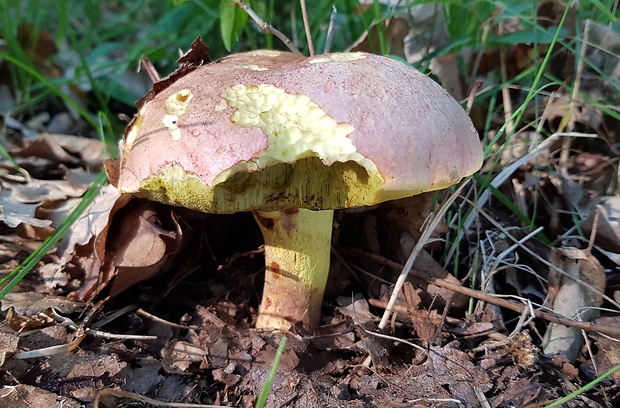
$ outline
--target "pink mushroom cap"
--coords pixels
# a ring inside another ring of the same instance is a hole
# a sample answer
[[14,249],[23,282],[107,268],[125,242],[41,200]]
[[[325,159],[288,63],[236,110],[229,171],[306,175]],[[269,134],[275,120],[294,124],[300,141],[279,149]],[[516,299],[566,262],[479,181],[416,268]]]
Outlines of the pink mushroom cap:
[[478,170],[483,160],[479,137],[465,111],[448,93],[431,79],[400,61],[367,53],[338,53],[306,57],[280,51],[256,51],[233,55],[199,67],[176,80],[145,103],[130,126],[121,145],[121,166],[118,186],[121,191],[170,204],[206,212],[225,213],[253,210],[275,210],[283,208],[334,209],[376,204],[380,202],[445,188]]

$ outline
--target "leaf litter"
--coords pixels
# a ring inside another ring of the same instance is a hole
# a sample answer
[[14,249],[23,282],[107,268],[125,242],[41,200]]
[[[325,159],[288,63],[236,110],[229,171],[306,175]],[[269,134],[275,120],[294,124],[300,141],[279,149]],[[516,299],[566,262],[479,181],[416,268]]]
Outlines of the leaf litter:
[[[438,225],[399,295],[387,330],[377,329],[399,271],[414,246],[437,197],[432,195],[402,200],[362,211],[342,211],[336,217],[332,278],[326,292],[322,325],[309,334],[294,326],[266,406],[537,406],[558,399],[620,363],[617,344],[620,337],[618,266],[619,261],[616,147],[618,133],[609,127],[610,119],[603,111],[581,100],[575,126],[598,135],[597,139],[572,138],[566,162],[557,152],[568,147],[559,142],[521,165],[498,188],[534,223],[528,225],[495,196],[484,203],[476,229],[464,236],[459,257],[442,259],[447,247],[442,240],[453,235],[453,224]],[[92,406],[99,392],[99,407],[130,403],[131,392],[157,401],[253,407],[273,360],[282,335],[252,330],[261,290],[260,235],[248,214],[221,216],[199,214],[120,195],[109,185],[63,240],[20,285],[17,291],[2,299],[0,335],[0,406]],[[27,177],[6,161],[0,165],[0,274],[6,275],[54,230],[79,199],[103,164],[103,146],[95,139],[49,133],[25,119],[2,140],[19,165],[31,175]],[[574,401],[574,405],[611,406],[620,399],[618,371]],[[569,95],[551,93],[542,119],[551,132],[561,129]],[[514,163],[536,144],[541,134],[532,130],[512,139],[514,148],[496,152],[506,164]],[[592,36],[609,41],[588,52],[617,46],[602,26],[591,25]],[[568,326],[537,317],[555,314],[587,324]],[[609,86],[583,83],[582,92],[595,98]],[[515,46],[512,73],[528,66]],[[541,226],[554,245],[541,239],[532,225]],[[452,64],[463,56],[438,59],[437,64]],[[491,73],[501,62],[484,59]],[[389,28],[399,38],[401,20]],[[467,291],[469,284],[481,288],[483,292]],[[577,217],[580,236],[570,215]],[[455,83],[445,85],[458,92]]]

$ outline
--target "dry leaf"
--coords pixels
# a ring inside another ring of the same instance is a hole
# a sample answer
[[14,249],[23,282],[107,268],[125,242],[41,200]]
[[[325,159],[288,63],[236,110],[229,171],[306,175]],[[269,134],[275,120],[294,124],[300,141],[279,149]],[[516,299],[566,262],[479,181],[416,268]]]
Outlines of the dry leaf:
[[596,210],[591,212],[586,219],[580,223],[586,235],[590,235],[594,227],[594,223],[597,211],[599,214],[595,240],[595,244],[604,250],[620,254],[620,197],[616,196],[603,197],[600,204],[596,206]]
[[385,20],[382,27],[376,24],[366,31],[362,36],[349,50],[353,52],[365,52],[379,54],[381,51],[378,30],[382,29],[384,33],[388,49],[388,54],[399,56],[405,59],[404,40],[409,31],[409,25],[407,20],[403,18],[395,17],[390,19]]
[[[561,274],[555,269],[550,267],[549,276],[549,294],[550,306],[555,313],[581,321],[593,321],[599,314],[598,308],[602,303],[602,294],[604,290],[606,279],[603,266],[599,262],[590,252],[574,248],[563,248],[552,251],[550,261],[554,266],[565,272]],[[555,323],[550,323],[544,336],[542,344],[544,355],[562,355],[572,362],[577,358],[583,344],[583,340],[579,329],[565,326]]]
[[64,408],[79,408],[85,405],[65,396],[60,396],[54,393],[32,386],[20,384],[13,387],[5,387],[0,390],[0,399],[4,407],[19,408],[46,407],[54,407],[61,406]]
[[20,149],[15,149],[10,151],[11,156],[16,157],[37,157],[46,159],[55,163],[61,163],[73,165],[77,165],[79,163],[79,159],[66,152],[56,140],[46,133],[41,133],[37,139],[33,141],[26,139],[22,139],[23,147]]
[[188,371],[193,364],[196,368],[203,363],[206,363],[206,349],[184,341],[173,340],[168,342],[161,352],[162,359],[161,361],[166,371],[170,373],[183,374],[192,374]]
[[369,306],[367,300],[360,294],[350,297],[343,296],[336,298],[336,302],[341,306],[336,308],[343,315],[351,318],[354,324],[360,325],[378,319],[369,310]]
[[10,355],[16,352],[19,340],[17,332],[10,327],[0,323],[0,368],[4,363],[7,355]]
[[110,295],[114,296],[141,281],[152,278],[162,271],[171,255],[177,253],[181,247],[183,234],[171,208],[150,201],[134,199],[127,195],[122,195],[117,201],[110,213],[111,220],[97,238],[96,248],[99,259],[104,260],[97,287],[89,288],[84,295],[88,297],[100,292],[115,276]]

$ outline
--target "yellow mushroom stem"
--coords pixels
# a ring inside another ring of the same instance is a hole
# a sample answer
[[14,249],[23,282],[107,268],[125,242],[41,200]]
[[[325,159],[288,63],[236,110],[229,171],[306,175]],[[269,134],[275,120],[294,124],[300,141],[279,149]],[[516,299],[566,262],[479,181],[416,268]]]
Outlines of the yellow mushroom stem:
[[266,270],[264,287],[256,328],[287,330],[295,323],[300,322],[305,329],[315,327],[320,324],[321,306],[329,271],[333,210],[315,211],[303,209],[287,209],[280,211],[255,211],[254,215],[262,232],[265,243]]

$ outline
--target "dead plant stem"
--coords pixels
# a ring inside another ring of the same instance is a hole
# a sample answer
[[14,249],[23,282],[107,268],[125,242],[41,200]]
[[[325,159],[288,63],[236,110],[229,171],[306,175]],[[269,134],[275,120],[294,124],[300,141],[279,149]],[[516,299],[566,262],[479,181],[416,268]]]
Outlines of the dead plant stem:
[[[591,332],[597,332],[620,338],[620,329],[617,328],[598,325],[588,322],[578,321],[552,312],[539,309],[532,309],[526,304],[521,304],[489,294],[440,279],[430,277],[418,270],[411,269],[411,275],[437,286],[489,303],[520,313],[523,313],[525,309],[531,310],[537,318]],[[388,259],[379,255],[369,253],[355,249],[348,250],[353,254],[368,257],[393,269],[399,271],[403,269],[403,265]],[[389,302],[373,300],[372,304],[378,307],[390,307]]]
[[311,33],[310,25],[308,17],[306,4],[305,0],[300,0],[300,5],[302,13],[302,17],[304,25],[307,40],[308,48],[310,56],[315,56],[315,51]]
[[334,33],[335,23],[337,15],[337,11],[335,7],[333,5],[332,10],[332,11],[330,15],[330,18],[327,32],[326,39],[323,51],[323,53],[329,53],[331,49],[332,41],[333,43]]
[[293,44],[284,34],[267,23],[255,13],[249,5],[242,0],[237,0],[233,3],[245,10],[248,15],[258,26],[262,30],[266,33],[271,34],[275,36],[279,39],[295,54],[302,55],[301,53]]
[[467,181],[463,181],[458,187],[432,216],[432,217],[423,230],[419,239],[412,251],[404,266],[401,266],[401,272],[394,286],[394,289],[381,320],[378,326],[379,330],[385,329],[390,319],[391,309],[396,302],[404,284],[418,255],[443,217],[448,208],[449,208],[465,185]]

